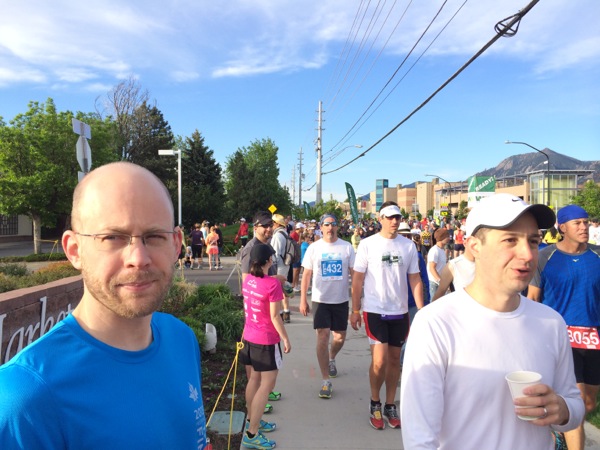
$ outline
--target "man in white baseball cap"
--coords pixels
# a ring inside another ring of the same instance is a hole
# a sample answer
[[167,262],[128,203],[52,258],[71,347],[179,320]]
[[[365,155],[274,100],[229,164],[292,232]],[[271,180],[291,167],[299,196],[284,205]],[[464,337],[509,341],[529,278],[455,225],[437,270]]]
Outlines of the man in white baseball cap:
[[[380,213],[381,232],[361,240],[356,256],[352,281],[352,311],[350,317],[350,322],[353,329],[358,330],[363,319],[371,348],[372,360],[369,372],[370,390],[370,425],[377,430],[385,429],[385,419],[391,428],[400,428],[401,424],[395,401],[400,373],[400,353],[407,336],[409,327],[408,300],[408,289],[412,290],[416,305],[419,309],[423,307],[423,284],[420,276],[418,254],[416,247],[410,240],[398,235],[398,230],[401,223],[401,212],[396,202],[386,202],[381,206]],[[380,390],[385,383],[385,403],[382,408]],[[364,286],[364,298],[360,297]]]
[[[491,447],[506,449],[526,448],[545,449],[554,448],[553,432],[562,432],[576,428],[584,418],[584,405],[575,382],[572,357],[565,322],[559,314],[550,308],[525,298],[521,293],[528,285],[535,271],[538,257],[539,229],[548,228],[556,221],[553,211],[545,205],[530,205],[511,194],[496,194],[483,200],[468,214],[466,227],[470,236],[466,243],[475,259],[475,278],[465,289],[445,296],[417,314],[412,324],[404,358],[401,387],[401,416],[404,420],[402,437],[405,448],[449,449],[454,448],[482,449]],[[524,397],[512,398],[504,376],[519,369],[541,374],[541,383],[524,388]],[[527,416],[532,420],[522,420],[517,416],[517,407],[520,416]]]

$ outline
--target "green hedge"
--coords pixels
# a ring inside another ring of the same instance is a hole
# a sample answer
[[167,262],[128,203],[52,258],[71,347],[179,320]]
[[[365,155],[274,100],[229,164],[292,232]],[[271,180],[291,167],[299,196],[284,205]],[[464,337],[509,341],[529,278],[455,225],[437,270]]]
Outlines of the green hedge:
[[191,327],[199,338],[199,342],[204,342],[204,332],[206,323],[212,323],[216,328],[219,341],[234,342],[240,339],[244,325],[243,301],[232,293],[228,286],[221,284],[209,284],[197,286],[177,279],[171,288],[161,310],[174,315],[179,318]]
[[80,274],[70,263],[66,262],[55,262],[33,273],[29,273],[25,264],[4,263],[0,263],[0,293],[6,292],[18,289],[36,286]]

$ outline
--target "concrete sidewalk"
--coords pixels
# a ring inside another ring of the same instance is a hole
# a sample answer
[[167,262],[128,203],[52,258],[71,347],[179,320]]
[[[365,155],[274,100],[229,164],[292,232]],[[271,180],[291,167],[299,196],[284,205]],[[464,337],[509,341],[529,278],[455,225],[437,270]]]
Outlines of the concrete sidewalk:
[[[277,430],[267,436],[277,442],[277,448],[289,450],[312,449],[353,449],[357,450],[378,449],[402,449],[401,430],[388,428],[379,431],[372,428],[368,422],[370,394],[368,375],[370,360],[369,346],[364,330],[356,331],[349,328],[346,343],[336,359],[339,376],[332,379],[333,389],[332,399],[320,399],[318,395],[322,380],[315,353],[316,337],[312,325],[312,318],[303,316],[293,307],[290,324],[285,324],[292,346],[291,352],[284,356],[283,367],[278,376],[276,390],[282,392],[282,400],[272,403],[274,411],[262,418],[277,423]],[[300,303],[297,297],[292,300],[292,306]]]
[[[266,437],[277,441],[277,448],[285,450],[318,449],[340,449],[349,450],[388,449],[403,450],[401,430],[394,429],[376,430],[371,427],[368,420],[370,395],[368,373],[371,358],[368,342],[363,328],[358,331],[348,328],[346,343],[336,359],[339,376],[331,380],[333,385],[332,399],[319,399],[318,394],[322,381],[316,357],[316,338],[311,317],[303,317],[298,311],[299,295],[291,300],[292,312],[291,323],[285,325],[293,348],[284,358],[283,367],[279,373],[275,390],[282,392],[282,399],[272,403],[274,412],[263,416],[265,420],[276,422],[277,430]],[[586,422],[586,450],[600,450],[600,430]],[[396,404],[400,403],[397,391]],[[491,442],[489,449],[495,448]]]

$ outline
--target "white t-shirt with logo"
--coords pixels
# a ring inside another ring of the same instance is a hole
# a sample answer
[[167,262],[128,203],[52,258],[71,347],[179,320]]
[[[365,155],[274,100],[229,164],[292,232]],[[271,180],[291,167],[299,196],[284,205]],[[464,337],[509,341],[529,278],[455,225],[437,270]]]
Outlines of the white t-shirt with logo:
[[364,289],[364,295],[362,307],[363,311],[388,315],[404,314],[408,312],[408,286],[407,274],[419,273],[418,256],[416,247],[412,241],[401,236],[397,236],[393,239],[384,238],[379,233],[362,240],[357,251],[354,270],[365,274]]
[[351,244],[346,241],[339,239],[332,243],[328,243],[322,239],[311,244],[306,251],[302,264],[303,268],[313,271],[312,302],[335,304],[343,303],[349,300],[349,269],[353,268],[355,260],[355,253]]

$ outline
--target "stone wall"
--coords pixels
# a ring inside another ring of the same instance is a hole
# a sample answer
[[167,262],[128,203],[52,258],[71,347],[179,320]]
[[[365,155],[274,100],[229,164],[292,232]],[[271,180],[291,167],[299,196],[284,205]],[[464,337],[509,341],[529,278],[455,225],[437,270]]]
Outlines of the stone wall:
[[0,365],[5,363],[24,347],[46,333],[58,322],[71,312],[79,302],[83,294],[83,284],[81,276],[74,276],[40,286],[12,291],[0,294]]

